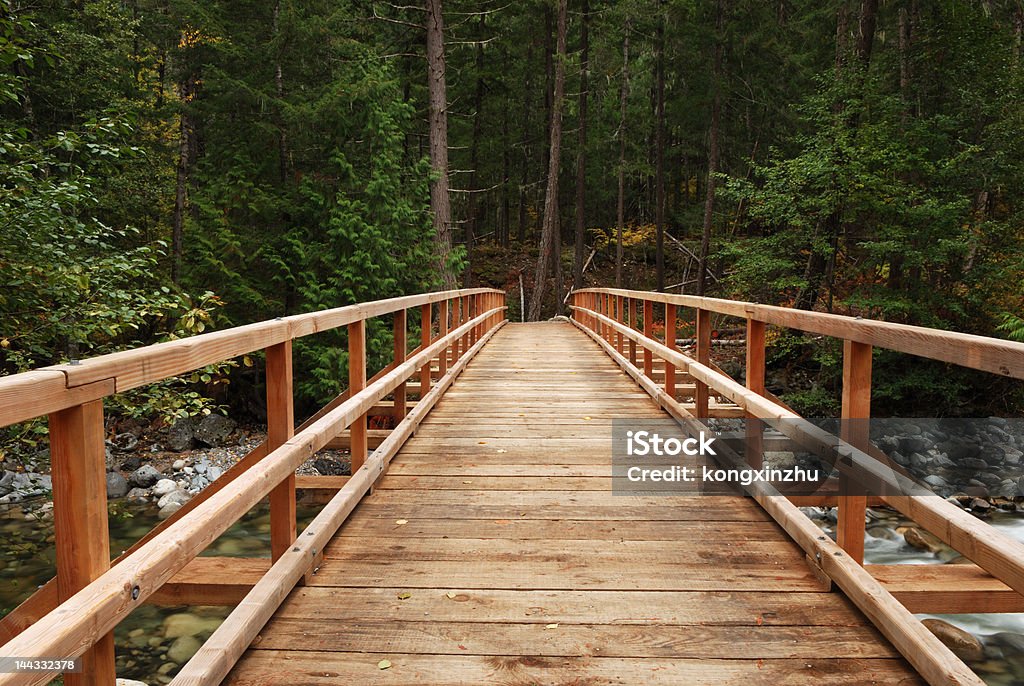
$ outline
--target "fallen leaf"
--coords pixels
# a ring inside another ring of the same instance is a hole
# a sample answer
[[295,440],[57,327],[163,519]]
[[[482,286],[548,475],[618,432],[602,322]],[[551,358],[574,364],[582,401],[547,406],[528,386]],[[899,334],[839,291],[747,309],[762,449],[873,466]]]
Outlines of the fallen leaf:
[[762,626],[764,622],[763,618],[764,617],[759,615],[756,619],[756,623],[758,626]]
[[454,599],[456,597],[456,593],[450,591],[446,593],[446,597],[450,599]]
[[462,484],[470,484],[473,482],[470,480],[463,480]]
[[592,419],[590,416],[584,416],[583,419],[588,421]]
[[407,599],[411,597],[411,593],[406,592],[402,592],[397,595],[398,600],[403,600]]
[[483,445],[487,443],[486,441],[480,441],[477,443]]
[[391,668],[392,664],[389,660],[385,659],[381,659],[377,664],[378,668],[381,670],[386,670]]
[[545,629],[556,629],[560,626],[559,625],[558,623],[554,623],[546,625]]
[[507,450],[503,449],[499,449],[495,452],[500,453],[507,453]]
[[458,647],[461,650],[468,650],[468,649],[465,645],[459,644]]
[[408,523],[408,520],[403,519],[395,520],[395,524],[400,526]]

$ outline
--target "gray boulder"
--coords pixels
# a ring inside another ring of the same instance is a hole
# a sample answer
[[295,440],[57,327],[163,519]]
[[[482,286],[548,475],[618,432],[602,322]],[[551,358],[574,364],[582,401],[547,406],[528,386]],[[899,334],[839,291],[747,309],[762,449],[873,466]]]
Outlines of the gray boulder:
[[132,485],[142,488],[149,488],[162,478],[162,474],[150,465],[143,465],[134,471],[129,480]]
[[106,490],[108,499],[115,499],[124,497],[128,493],[129,487],[126,479],[119,472],[107,472],[106,477]]
[[190,418],[177,420],[168,430],[166,443],[169,450],[176,452],[181,452],[189,449],[192,447],[196,429],[195,421]]
[[196,427],[194,436],[196,440],[210,447],[222,447],[234,431],[237,425],[234,420],[219,414],[210,414],[203,418]]
[[172,503],[176,503],[179,505],[183,505],[189,501],[191,497],[188,493],[180,490],[175,490],[161,497],[157,504],[161,509]]

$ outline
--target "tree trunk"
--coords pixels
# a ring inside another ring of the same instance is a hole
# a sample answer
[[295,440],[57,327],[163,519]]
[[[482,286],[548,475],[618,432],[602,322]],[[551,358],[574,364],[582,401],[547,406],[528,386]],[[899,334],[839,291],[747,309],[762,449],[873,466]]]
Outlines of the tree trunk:
[[188,189],[192,159],[194,127],[191,116],[188,110],[189,104],[195,96],[196,80],[191,77],[187,77],[179,83],[179,96],[181,107],[179,119],[179,143],[176,173],[176,190],[172,226],[172,247],[171,281],[176,285],[180,282],[184,251],[184,224],[188,206]]
[[[474,113],[471,142],[469,192],[465,230],[466,262],[463,283],[463,288],[470,288],[472,283],[472,251],[474,246],[479,212],[478,207],[478,179],[479,150],[483,105],[484,85],[483,75],[484,63],[483,42],[478,42],[476,49],[476,81],[474,103]],[[480,37],[482,41],[485,29],[485,14],[481,14],[479,19]]]
[[723,0],[716,0],[716,33],[713,51],[712,82],[713,95],[709,130],[708,167],[701,247],[699,257],[697,281],[697,295],[701,296],[705,295],[710,244],[713,222],[713,216],[716,185],[716,176],[719,164],[719,134],[721,99],[721,89],[720,80],[722,76],[723,46],[722,34],[724,19]]
[[615,284],[617,288],[622,288],[623,252],[623,242],[625,203],[625,161],[626,157],[627,107],[629,88],[629,43],[630,23],[628,18],[624,27],[622,80],[620,91],[620,121],[618,133],[619,143],[618,185],[617,208],[616,243]]
[[442,11],[442,0],[427,0],[426,49],[428,68],[429,117],[429,148],[431,168],[434,177],[430,185],[431,203],[439,272],[443,288],[455,289],[456,280],[451,263],[452,242],[451,229],[451,211],[448,172],[447,114],[444,42],[444,25]]
[[[284,98],[283,73],[280,58],[282,47],[279,43],[276,47],[277,58],[275,65],[275,90],[278,101],[276,109],[278,136],[279,168],[279,175],[282,185],[287,181],[288,162],[289,158],[287,135],[283,113]],[[276,43],[280,41],[279,17],[280,13],[280,0],[274,4],[273,15],[273,36]]]
[[526,59],[526,77],[524,81],[523,116],[523,129],[521,143],[523,156],[522,161],[522,169],[519,196],[518,221],[518,239],[520,243],[526,243],[528,216],[527,209],[527,191],[531,158],[530,153],[530,144],[532,101],[532,73],[531,66],[533,54],[533,42],[528,43]]
[[665,45],[664,32],[665,17],[664,12],[664,0],[658,0],[659,9],[661,10],[656,31],[656,84],[655,89],[656,109],[655,156],[656,179],[655,185],[656,262],[656,289],[660,292],[664,292],[665,284],[664,234],[665,214],[664,149],[665,145],[665,80],[664,49]]
[[574,256],[573,283],[574,290],[583,288],[583,269],[585,257],[585,218],[587,118],[589,53],[589,0],[582,0],[582,7],[580,55],[580,65],[581,71],[580,82],[578,143],[576,173],[575,251]]
[[[560,243],[558,213],[558,185],[560,166],[560,156],[562,113],[562,103],[564,96],[564,89],[566,46],[566,26],[567,0],[559,0],[557,24],[557,51],[551,112],[548,175],[540,249],[534,285],[529,311],[529,319],[537,322],[540,318],[544,295],[546,288],[549,267],[554,259],[559,261],[555,269],[556,281],[560,281]],[[561,292],[556,292],[556,311],[561,312]]]
[[498,243],[503,247],[509,247],[510,229],[510,196],[509,192],[510,174],[510,142],[509,119],[508,113],[511,103],[506,99],[505,107],[502,108],[502,181],[501,204],[501,215],[499,223]]

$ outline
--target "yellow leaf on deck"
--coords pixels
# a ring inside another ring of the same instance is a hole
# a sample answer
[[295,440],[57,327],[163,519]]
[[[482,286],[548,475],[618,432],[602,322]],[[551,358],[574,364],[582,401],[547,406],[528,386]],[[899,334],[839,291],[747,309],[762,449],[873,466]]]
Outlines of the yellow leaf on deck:
[[397,595],[398,600],[403,600],[411,598],[411,593],[407,592],[402,592]]
[[456,597],[456,593],[450,591],[446,593],[446,597],[450,599],[454,599]]
[[408,520],[403,519],[395,520],[395,524],[400,526],[408,523]]
[[556,623],[551,623],[553,624],[549,624],[544,628],[549,629],[557,629],[560,625]]
[[385,670],[391,668],[392,664],[389,660],[383,659],[378,662],[377,665],[380,670]]

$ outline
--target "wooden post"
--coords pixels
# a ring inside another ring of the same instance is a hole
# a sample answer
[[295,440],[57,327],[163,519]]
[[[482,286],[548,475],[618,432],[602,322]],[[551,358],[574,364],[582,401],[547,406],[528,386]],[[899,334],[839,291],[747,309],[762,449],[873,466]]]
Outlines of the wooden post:
[[[665,305],[665,346],[674,351],[677,351],[676,338],[676,331],[677,309],[675,304],[669,303]],[[674,400],[676,399],[675,390],[675,366],[666,360],[665,363],[665,374],[664,387],[667,395]]]
[[[643,333],[645,338],[653,339],[653,302],[650,300],[643,300]],[[643,367],[644,375],[649,377],[652,376],[653,366],[653,355],[651,350],[645,347],[643,353]]]
[[[627,302],[627,324],[630,329],[635,328],[635,299],[629,298]],[[629,359],[631,364],[635,366],[637,361],[636,350],[636,343],[633,339],[629,339],[628,348],[629,346]]]
[[[706,365],[710,362],[710,311],[702,309],[696,309],[696,347],[695,358],[697,362]],[[695,382],[695,415],[699,418],[708,418],[709,394],[708,386],[699,380]]]
[[[439,303],[439,338],[444,338],[447,334],[449,330],[449,300],[445,299]],[[448,364],[448,349],[447,345],[439,354],[439,374],[442,378],[447,372]]]
[[[421,344],[424,349],[430,346],[432,338],[431,334],[432,320],[432,305],[429,303],[421,306]],[[422,398],[429,391],[431,383],[431,368],[432,364],[430,360],[420,369],[420,384],[419,397]]]
[[[746,368],[745,375],[746,387],[759,395],[763,396],[765,391],[765,368],[766,362],[765,349],[766,341],[765,336],[766,328],[764,322],[748,318],[746,324]],[[746,416],[746,455],[748,463],[755,468],[761,468],[763,461],[763,423],[754,415],[748,412]]]
[[[393,324],[394,359],[396,366],[406,361],[407,353],[407,314],[405,309],[394,311]],[[406,383],[402,382],[394,391],[394,416],[397,423],[403,420],[406,414]]]
[[[366,377],[365,320],[359,320],[348,325],[349,369],[349,397],[352,398],[366,387]],[[368,454],[367,431],[367,416],[363,414],[351,423],[350,430],[351,472],[353,476],[364,463]]]
[[[105,437],[102,400],[96,400],[53,413],[49,417],[57,575],[58,602],[65,601],[109,569],[110,559],[106,488]],[[70,686],[113,686],[116,677],[113,633],[107,633],[81,656],[83,672],[65,674],[64,683]]]
[[[625,321],[625,316],[623,311],[624,301],[623,296],[616,296],[616,321],[621,322]],[[615,335],[616,345],[616,349],[621,355],[624,351],[624,344],[623,346],[624,336],[620,331],[616,331]]]
[[[290,439],[294,433],[292,344],[290,340],[266,348],[266,400],[268,433],[267,442],[268,452],[278,448]],[[274,561],[280,558],[294,542],[297,535],[295,477],[294,472],[270,492],[271,536],[271,556]]]
[[[866,448],[869,439],[867,421],[870,415],[872,368],[872,345],[844,340],[844,352],[842,398],[842,439],[855,447]],[[861,493],[863,487],[841,473],[837,533],[837,543],[858,563],[863,564],[866,509],[867,495]],[[848,489],[857,489],[857,494],[849,496]]]

